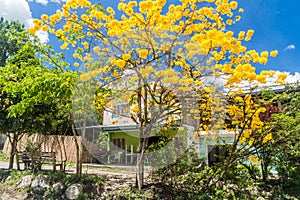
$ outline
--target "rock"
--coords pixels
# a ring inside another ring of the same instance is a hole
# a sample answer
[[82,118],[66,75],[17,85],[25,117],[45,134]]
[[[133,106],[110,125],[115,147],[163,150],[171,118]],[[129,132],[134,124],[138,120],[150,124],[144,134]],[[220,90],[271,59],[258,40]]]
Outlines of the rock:
[[64,190],[65,188],[64,184],[60,182],[56,182],[58,183],[54,183],[52,186],[52,188],[53,194],[57,195],[61,194]]
[[7,181],[12,178],[11,177],[11,176],[10,175],[4,180]]
[[235,191],[238,190],[238,185],[234,184],[228,184],[228,188],[230,188],[230,189]]
[[26,194],[12,194],[4,192],[5,193],[1,193],[0,196],[0,200],[26,200],[28,195]]
[[32,181],[31,186],[31,188],[35,191],[40,193],[44,192],[47,188],[50,188],[50,177],[48,175],[44,175],[40,174]]
[[16,186],[20,189],[27,187],[30,187],[32,183],[32,175],[26,175],[28,176],[24,176],[21,180],[18,186]]
[[65,194],[67,198],[68,199],[72,200],[77,198],[82,191],[83,191],[83,186],[81,184],[77,183],[75,184],[73,184],[67,188]]

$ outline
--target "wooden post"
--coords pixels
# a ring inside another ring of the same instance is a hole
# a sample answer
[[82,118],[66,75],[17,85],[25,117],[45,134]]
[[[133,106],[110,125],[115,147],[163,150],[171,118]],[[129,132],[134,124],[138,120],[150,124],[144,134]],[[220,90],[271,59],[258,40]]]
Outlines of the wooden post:
[[51,153],[52,155],[51,154],[53,165],[53,171],[56,171],[56,159],[55,152]]
[[20,170],[19,156],[18,152],[16,152],[16,161],[17,169]]
[[131,164],[133,164],[133,145],[131,145]]
[[128,156],[127,149],[127,145],[124,146],[126,146],[125,151],[125,163],[127,166],[127,154]]

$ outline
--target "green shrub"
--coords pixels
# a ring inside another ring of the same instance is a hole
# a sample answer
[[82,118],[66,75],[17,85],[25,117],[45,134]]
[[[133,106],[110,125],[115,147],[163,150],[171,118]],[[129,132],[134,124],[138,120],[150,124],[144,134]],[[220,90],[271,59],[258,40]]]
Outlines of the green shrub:
[[77,196],[76,200],[88,200],[89,199],[89,195],[86,193],[80,193],[78,197]]

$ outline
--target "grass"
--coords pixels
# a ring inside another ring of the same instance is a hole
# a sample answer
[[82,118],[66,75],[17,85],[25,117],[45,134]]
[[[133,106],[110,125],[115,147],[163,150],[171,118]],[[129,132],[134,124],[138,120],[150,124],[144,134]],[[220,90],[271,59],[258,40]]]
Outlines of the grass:
[[9,156],[3,153],[2,149],[0,152],[0,161],[8,162],[9,160]]

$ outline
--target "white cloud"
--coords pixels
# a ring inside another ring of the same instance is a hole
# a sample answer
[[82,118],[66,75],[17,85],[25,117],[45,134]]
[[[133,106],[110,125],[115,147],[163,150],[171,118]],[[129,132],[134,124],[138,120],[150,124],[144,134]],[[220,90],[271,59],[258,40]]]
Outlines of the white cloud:
[[48,0],[36,0],[36,3],[39,3],[43,5],[47,5],[48,4]]
[[47,32],[42,31],[38,31],[35,35],[40,39],[40,42],[44,44],[49,42],[49,36]]
[[[0,17],[4,17],[7,20],[12,20],[16,21],[17,20],[24,24],[26,29],[33,25],[32,20],[32,15],[28,2],[25,0],[0,0]],[[36,35],[38,36],[41,41],[41,42],[45,43],[49,41],[48,37],[48,33],[39,31]],[[37,0],[41,2],[44,1],[48,1],[46,0]]]
[[68,0],[50,0],[50,2],[52,2],[59,3],[59,4],[63,2],[66,2]]
[[[257,81],[250,83],[247,81],[243,81],[239,84],[236,84],[234,89],[233,90],[240,88],[247,92],[251,89],[252,92],[256,92],[260,91],[265,88],[270,88],[275,90],[278,89],[282,89],[286,86],[276,83],[276,81],[279,73],[286,73],[287,75],[285,82],[287,84],[293,84],[300,83],[300,73],[298,72],[294,73],[296,74],[290,74],[292,73],[288,72],[275,71],[275,75],[272,77],[267,77],[266,83],[264,84],[260,83]],[[221,82],[222,80],[224,85],[229,77],[229,76],[223,76]],[[230,90],[231,91],[233,89],[228,89],[226,87],[225,91],[228,92],[228,90]],[[252,89],[255,88],[254,90]]]
[[288,45],[284,50],[284,51],[288,50],[292,50],[296,49],[296,46],[292,44]]
[[27,0],[13,0],[15,1],[9,0],[1,0],[0,3],[0,16],[3,17],[8,20],[17,20],[24,24],[26,28],[28,28],[30,24],[30,20],[32,17],[29,5],[28,6],[28,2],[25,1]]
[[66,0],[26,0],[30,2],[34,2],[44,5],[46,5],[50,2],[52,2],[60,4],[64,2],[66,2]]
[[289,73],[288,74],[287,79],[286,77],[286,82],[290,84],[295,83],[300,83],[300,73],[298,72],[297,71],[294,75]]

